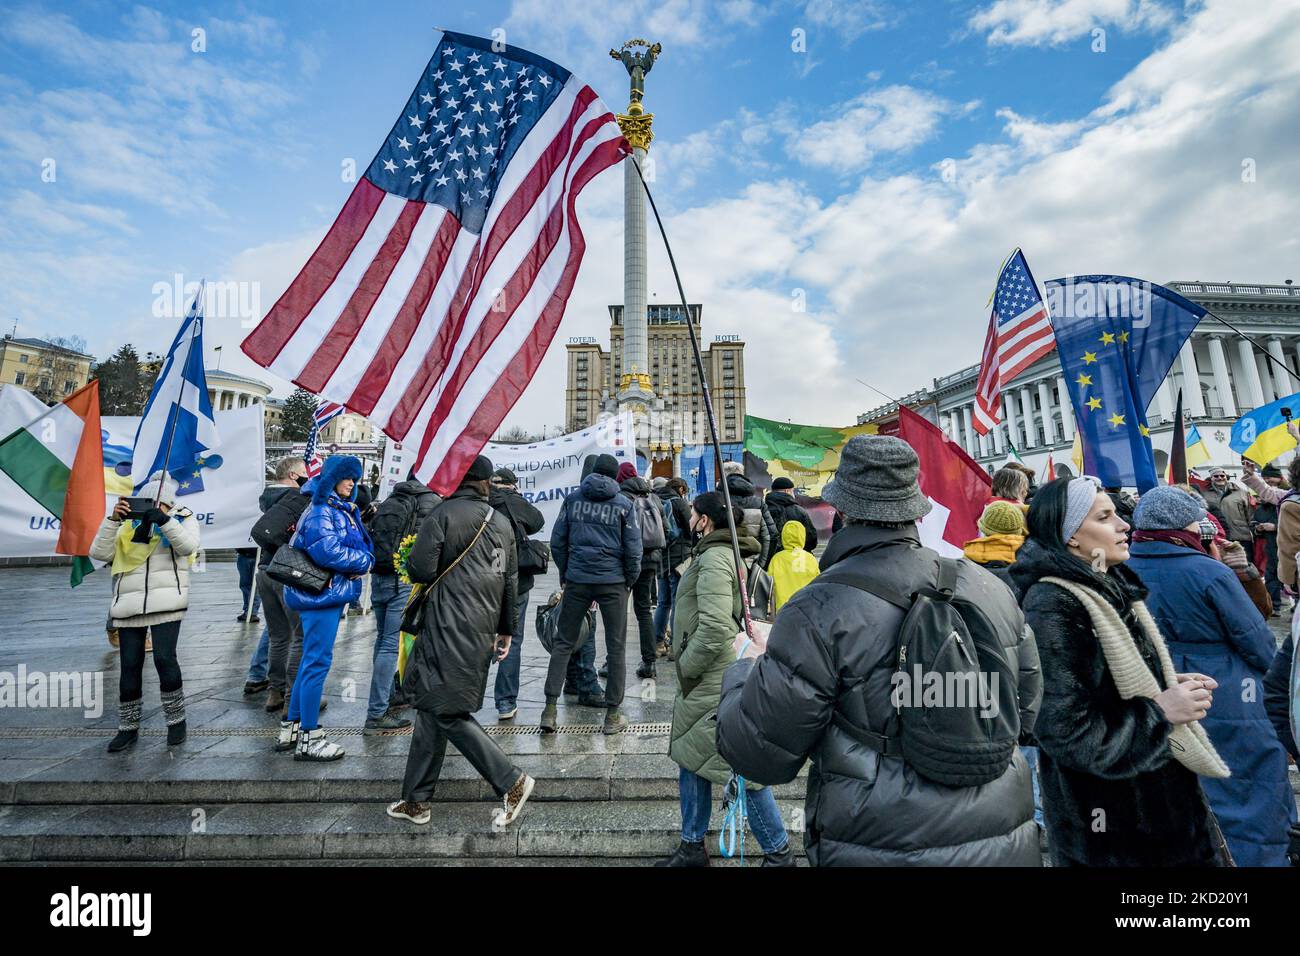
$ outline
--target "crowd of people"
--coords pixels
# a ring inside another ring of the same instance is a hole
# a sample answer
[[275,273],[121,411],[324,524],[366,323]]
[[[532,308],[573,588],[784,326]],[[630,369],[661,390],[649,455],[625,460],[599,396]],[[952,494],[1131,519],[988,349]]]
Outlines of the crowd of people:
[[[736,462],[724,463],[718,489],[691,497],[681,477],[648,479],[609,455],[590,456],[547,535],[543,515],[519,493],[516,476],[480,455],[445,501],[411,475],[378,505],[358,501],[362,463],[336,455],[310,480],[300,458],[279,461],[251,535],[261,557],[240,567],[241,587],[254,588],[266,623],[244,687],[281,720],[275,749],[303,761],[338,761],[345,751],[321,729],[322,693],[341,619],[369,576],[375,631],[365,733],[413,730],[394,819],[426,824],[449,740],[499,795],[501,826],[517,818],[538,782],[517,768],[476,720],[495,664],[494,702],[500,722],[517,717],[521,656],[535,580],[554,562],[561,589],[539,612],[553,617],[539,731],[558,732],[562,696],[599,711],[601,733],[624,733],[629,609],[638,635],[636,677],[649,681],[670,665],[676,681],[668,754],[679,767],[681,842],[661,866],[705,866],[716,789],[732,814],[741,805],[767,866],[793,866],[796,852],[771,790],[809,767],[802,850],[814,865],[1040,865],[1044,845],[1054,865],[1285,865],[1300,840],[1287,766],[1297,755],[1293,711],[1298,690],[1292,637],[1279,648],[1267,621],[1293,603],[1300,538],[1300,462],[1288,474],[1244,463],[1242,486],[1217,468],[1206,487],[1162,486],[1136,497],[1079,476],[1036,486],[1028,468],[1001,468],[963,559],[944,558],[921,544],[918,525],[933,507],[918,485],[918,456],[898,437],[855,436],[822,494],[837,516],[829,538],[796,499],[792,481],[778,477],[764,496]],[[184,695],[176,650],[199,528],[164,475],[146,490],[158,507],[133,518],[124,499],[102,525],[91,556],[113,564],[112,622],[122,646],[120,731],[108,749],[126,750],[139,735],[145,638],[152,637],[171,745],[185,739]],[[595,667],[598,632],[606,657]]]

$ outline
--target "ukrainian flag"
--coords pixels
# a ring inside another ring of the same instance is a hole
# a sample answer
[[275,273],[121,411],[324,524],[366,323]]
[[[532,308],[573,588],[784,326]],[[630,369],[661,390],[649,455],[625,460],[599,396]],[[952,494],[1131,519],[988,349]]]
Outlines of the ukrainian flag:
[[1189,469],[1211,462],[1211,455],[1205,443],[1196,426],[1192,425],[1185,436],[1186,456],[1186,464]]
[[1268,464],[1283,453],[1296,447],[1296,442],[1286,430],[1287,420],[1283,413],[1284,407],[1290,412],[1300,412],[1300,392],[1257,408],[1238,419],[1233,425],[1229,444],[1233,450],[1260,465]]

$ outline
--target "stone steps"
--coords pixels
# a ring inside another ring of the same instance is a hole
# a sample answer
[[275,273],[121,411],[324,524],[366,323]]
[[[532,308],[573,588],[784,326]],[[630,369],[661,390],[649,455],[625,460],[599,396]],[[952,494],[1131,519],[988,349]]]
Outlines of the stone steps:
[[[430,825],[418,826],[386,817],[384,802],[292,803],[230,803],[199,807],[189,804],[32,805],[0,807],[0,861],[15,863],[92,862],[197,862],[276,861],[325,864],[348,862],[544,865],[560,863],[641,864],[666,856],[676,847],[680,833],[679,805],[675,800],[530,801],[520,819],[506,829],[494,825],[495,802],[438,803]],[[798,820],[801,801],[782,800],[778,802],[787,821]],[[762,855],[751,833],[747,835],[746,858]],[[708,835],[711,852],[716,851],[717,831]],[[721,813],[715,813],[713,825],[721,826]]]

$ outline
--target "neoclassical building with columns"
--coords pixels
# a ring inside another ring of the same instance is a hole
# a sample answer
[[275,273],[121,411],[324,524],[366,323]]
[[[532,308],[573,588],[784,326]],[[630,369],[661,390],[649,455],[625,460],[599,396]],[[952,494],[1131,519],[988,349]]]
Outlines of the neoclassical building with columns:
[[[1165,284],[1210,311],[1186,342],[1147,412],[1158,472],[1163,473],[1169,452],[1177,391],[1183,389],[1185,416],[1197,425],[1215,464],[1236,467],[1240,458],[1227,446],[1232,423],[1246,411],[1300,391],[1300,380],[1293,371],[1300,366],[1300,288],[1288,281],[1280,285],[1175,281]],[[1054,350],[1003,388],[1003,423],[983,437],[972,428],[978,364],[933,380],[932,386],[904,398],[906,405],[926,406],[941,428],[979,462],[992,470],[1008,458],[1012,444],[1025,463],[1042,473],[1050,454],[1059,475],[1071,473],[1070,454],[1076,432],[1069,394],[1057,354]],[[1248,342],[1214,319],[1219,314],[1261,345],[1290,372],[1278,368]],[[895,406],[874,408],[858,418],[859,424],[886,420]]]

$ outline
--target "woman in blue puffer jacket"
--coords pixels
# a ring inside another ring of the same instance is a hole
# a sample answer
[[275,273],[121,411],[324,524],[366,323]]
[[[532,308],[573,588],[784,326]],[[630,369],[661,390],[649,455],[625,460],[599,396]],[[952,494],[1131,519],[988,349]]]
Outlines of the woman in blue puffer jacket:
[[361,595],[361,578],[373,565],[373,547],[356,506],[356,484],[364,474],[361,460],[348,456],[330,456],[316,480],[310,505],[300,518],[291,544],[302,550],[319,566],[333,573],[329,583],[318,595],[285,585],[285,605],[299,612],[303,633],[302,655],[276,751],[287,752],[296,746],[295,761],[333,761],[345,756],[343,748],[326,739],[318,725],[321,694],[332,660],[333,647],[343,610]]

